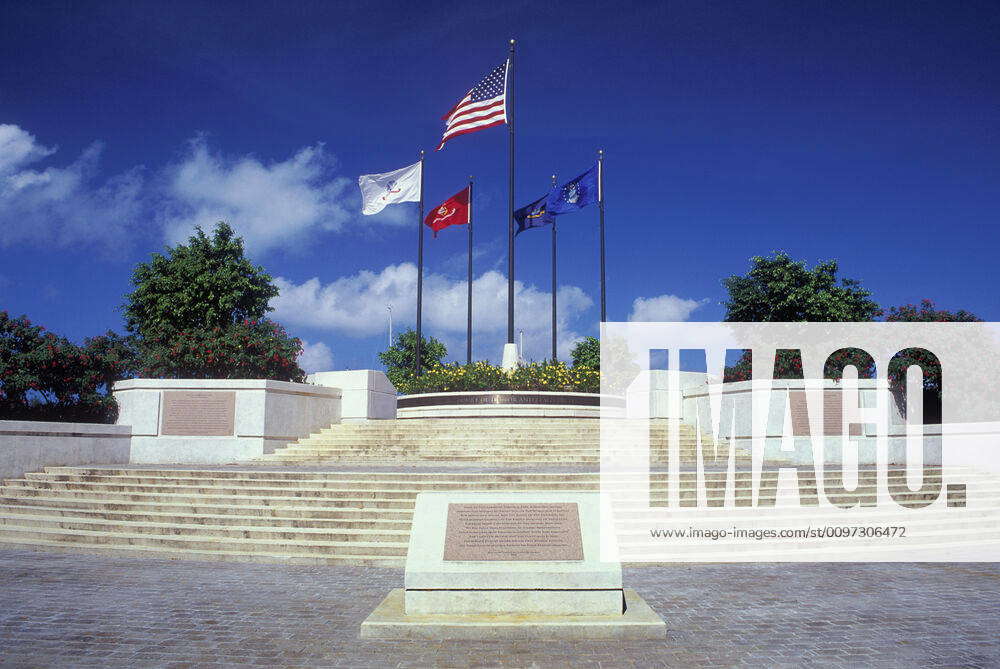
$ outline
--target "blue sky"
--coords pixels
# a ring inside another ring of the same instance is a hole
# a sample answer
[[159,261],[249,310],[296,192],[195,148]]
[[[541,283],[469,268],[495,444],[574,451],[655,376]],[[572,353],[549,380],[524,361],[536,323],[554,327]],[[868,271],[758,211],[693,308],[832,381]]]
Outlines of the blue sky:
[[[931,298],[942,308],[965,308],[988,320],[1000,320],[995,274],[1000,194],[1000,7],[991,2],[735,2],[593,3],[123,2],[63,3],[14,1],[0,7],[0,307],[75,339],[122,327],[119,308],[134,264],[187,235],[195,223],[227,219],[247,238],[249,255],[280,281],[275,317],[308,343],[306,367],[369,368],[386,341],[386,303],[392,303],[397,328],[413,322],[416,205],[395,205],[376,217],[361,217],[357,174],[402,168],[427,149],[426,194],[428,207],[461,189],[469,173],[476,176],[476,357],[497,359],[505,336],[506,132],[503,126],[455,139],[435,154],[444,112],[506,55],[507,39],[517,38],[517,205],[542,195],[553,172],[566,179],[589,167],[599,146],[606,150],[609,319],[721,320],[724,276],[747,271],[749,257],[781,249],[810,263],[834,257],[886,307]],[[598,329],[597,212],[593,208],[560,218],[561,349]],[[425,329],[464,358],[464,229],[449,229],[426,245]],[[518,319],[528,357],[543,358],[549,349],[549,234],[543,229],[517,239]]]

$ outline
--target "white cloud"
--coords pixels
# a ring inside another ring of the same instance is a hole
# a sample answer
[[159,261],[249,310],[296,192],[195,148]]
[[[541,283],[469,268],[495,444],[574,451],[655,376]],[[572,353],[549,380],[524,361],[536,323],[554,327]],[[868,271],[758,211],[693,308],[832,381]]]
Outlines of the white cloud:
[[56,149],[45,147],[37,143],[34,136],[15,125],[9,124],[0,124],[0,176],[18,171],[22,167],[42,159],[54,153]]
[[[282,293],[272,301],[274,319],[286,324],[336,332],[354,337],[362,337],[385,334],[387,325],[387,304],[392,304],[394,328],[412,327],[415,322],[416,268],[411,262],[388,266],[377,272],[367,270],[323,284],[316,278],[297,284],[280,277],[275,280]],[[442,340],[448,345],[450,358],[463,359],[465,350],[467,285],[464,280],[455,280],[439,274],[429,274],[424,276],[423,327],[426,334]],[[505,274],[488,270],[473,281],[474,341],[476,357],[497,360],[506,335],[507,285]],[[547,358],[550,351],[551,293],[515,281],[516,328],[525,330],[525,357],[536,359]],[[592,306],[593,300],[577,286],[564,286],[559,289],[559,352],[564,357],[578,336],[573,330],[582,314]]]
[[308,233],[339,230],[350,215],[343,201],[350,183],[348,179],[331,177],[333,161],[321,144],[301,149],[289,159],[279,162],[266,163],[251,156],[229,159],[212,153],[203,139],[195,139],[191,144],[189,153],[183,161],[167,169],[167,194],[172,212],[165,222],[165,233],[170,243],[185,241],[197,224],[208,230],[219,220],[227,220],[243,236],[248,248],[256,252],[263,252],[279,247],[301,243]]
[[307,373],[311,373],[321,371],[329,371],[333,370],[333,356],[331,351],[325,343],[321,342],[310,343],[304,340],[302,340],[303,350],[299,356],[297,361],[300,367]]
[[31,169],[32,165],[52,155],[56,150],[39,145],[34,137],[16,125],[0,125],[0,246],[26,241],[63,244],[92,243],[105,244],[110,248],[119,248],[128,243],[128,231],[137,220],[141,205],[141,193],[143,186],[142,168],[138,167],[106,180],[103,184],[97,183],[96,175],[102,149],[101,143],[95,142],[74,161],[65,167],[50,166],[43,169]]
[[628,318],[629,321],[652,322],[674,322],[685,321],[689,318],[692,311],[706,303],[704,299],[700,301],[683,298],[669,294],[647,298],[639,297],[634,300],[632,310]]
[[[252,253],[263,253],[279,248],[302,247],[317,234],[340,231],[350,219],[360,219],[360,196],[352,178],[334,175],[334,159],[321,144],[305,147],[284,160],[266,161],[251,155],[228,157],[212,150],[203,138],[193,139],[179,162],[152,171],[147,180],[141,165],[109,178],[99,177],[102,144],[96,141],[69,165],[36,167],[57,151],[40,143],[30,133],[16,125],[2,124],[0,128],[0,246],[23,242],[101,245],[114,251],[130,244],[139,230],[147,230],[150,219],[161,226],[166,243],[185,242],[197,224],[208,230],[219,220],[226,220],[237,230]],[[363,217],[365,234],[372,226],[412,224],[415,211],[412,205],[391,207],[376,216]]]

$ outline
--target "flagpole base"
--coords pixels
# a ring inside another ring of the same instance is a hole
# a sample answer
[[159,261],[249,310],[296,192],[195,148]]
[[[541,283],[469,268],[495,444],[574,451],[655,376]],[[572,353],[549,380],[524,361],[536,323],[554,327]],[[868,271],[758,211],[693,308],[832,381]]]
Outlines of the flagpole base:
[[506,343],[503,348],[502,363],[502,369],[510,371],[515,369],[519,365],[517,345],[513,343]]

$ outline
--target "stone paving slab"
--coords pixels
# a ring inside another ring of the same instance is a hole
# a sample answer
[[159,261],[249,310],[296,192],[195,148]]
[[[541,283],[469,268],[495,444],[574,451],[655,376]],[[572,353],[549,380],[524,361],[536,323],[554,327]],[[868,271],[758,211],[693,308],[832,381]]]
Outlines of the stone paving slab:
[[668,623],[664,641],[540,642],[410,642],[362,641],[357,638],[360,623],[403,578],[402,569],[216,563],[6,550],[0,552],[0,666],[22,667],[85,666],[125,667],[268,666],[391,667],[691,667],[696,666],[839,667],[1000,666],[1000,564],[974,564],[684,565],[626,568],[623,577]]

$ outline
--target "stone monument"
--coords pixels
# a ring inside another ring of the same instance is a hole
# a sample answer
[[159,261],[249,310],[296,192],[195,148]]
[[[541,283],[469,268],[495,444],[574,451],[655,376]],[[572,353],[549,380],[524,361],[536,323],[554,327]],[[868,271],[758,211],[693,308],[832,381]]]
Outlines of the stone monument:
[[393,590],[361,626],[361,638],[418,639],[501,639],[516,638],[645,639],[665,637],[665,623],[634,591],[623,588],[620,563],[600,561],[600,493],[546,492],[435,492],[418,494],[405,570],[404,588]]

